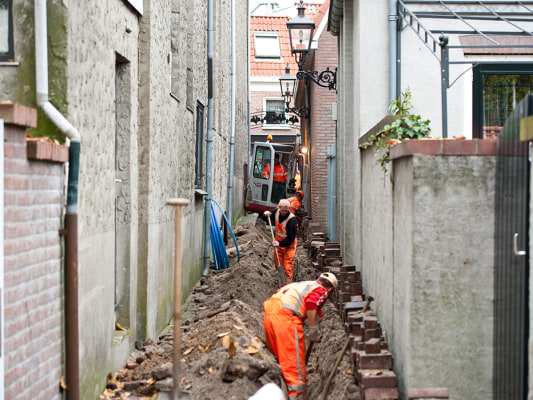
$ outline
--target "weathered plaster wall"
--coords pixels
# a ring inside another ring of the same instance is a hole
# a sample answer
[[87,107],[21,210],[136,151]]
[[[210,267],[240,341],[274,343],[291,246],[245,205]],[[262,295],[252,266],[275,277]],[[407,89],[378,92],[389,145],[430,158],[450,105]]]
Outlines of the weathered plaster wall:
[[[408,325],[408,346],[405,350],[406,362],[401,387],[450,387],[450,396],[456,399],[491,398],[492,391],[492,329],[494,242],[494,209],[490,205],[494,203],[495,193],[495,156],[463,157],[452,157],[412,156],[412,167],[404,169],[412,181],[412,194],[406,193],[413,205],[406,210],[412,210],[412,231],[407,231],[394,222],[395,251],[403,251],[402,238],[411,236],[410,263],[397,263],[395,254],[394,268],[404,268],[405,275],[395,274],[395,280],[403,280],[402,276],[407,277],[405,285],[410,294],[407,299],[398,286],[394,293],[408,301],[410,319]],[[394,216],[405,213],[399,206],[406,203],[395,190]],[[401,323],[405,311],[395,306],[393,321]],[[406,261],[410,259],[407,255],[402,258]],[[457,368],[442,367],[453,365]]]
[[[204,199],[194,194],[194,175],[196,135],[196,107],[198,102],[204,105],[203,178],[201,188],[205,189],[207,117],[207,5],[190,0],[144,1],[144,15],[140,15],[124,1],[78,2],[74,4],[51,0],[48,4],[49,75],[50,100],[81,133],[81,153],[78,201],[79,243],[79,299],[81,399],[96,398],[103,390],[107,373],[122,366],[136,339],[155,337],[172,318],[173,304],[174,232],[174,209],[165,204],[170,197],[185,197],[191,202],[183,211],[182,228],[183,289],[186,296],[201,275],[203,269]],[[212,196],[227,210],[229,149],[231,130],[231,2],[214,3],[214,71]],[[35,106],[35,70],[33,28],[33,2],[29,0],[14,3],[16,63],[0,66],[0,99]],[[235,157],[233,211],[242,210],[243,166],[247,159],[248,135],[247,78],[247,25],[239,24],[236,28],[236,92]],[[38,134],[52,136],[58,133],[44,115],[39,114]],[[246,20],[248,7],[246,0],[236,0],[236,21]],[[115,320],[128,330],[117,340]]]
[[[130,273],[122,278],[131,280],[134,293],[137,270],[137,229],[139,204],[137,194],[139,190],[138,167],[138,78],[138,41],[139,31],[136,13],[123,2],[108,0],[96,4],[84,2],[67,7],[68,35],[67,73],[68,91],[68,118],[81,134],[81,148],[79,190],[79,291],[81,398],[93,398],[104,389],[105,381],[101,371],[110,370],[121,360],[114,360],[113,340],[115,329],[115,286],[120,278],[115,273],[115,198],[120,192],[127,191],[125,206],[131,234],[122,239],[128,241],[129,263],[120,267],[129,269]],[[129,318],[121,321],[125,328],[130,329],[129,347],[135,339],[135,308],[129,308]],[[120,61],[128,71],[123,77],[124,88],[117,89],[117,65]],[[116,160],[115,154],[116,148],[126,145],[128,150]],[[116,102],[128,108],[117,120]],[[114,169],[119,164],[121,182],[114,182],[118,174]]]
[[454,399],[490,398],[492,394],[492,334],[494,213],[495,177],[495,156],[438,156],[416,155],[397,159],[388,166],[393,172],[394,184],[384,177],[371,147],[362,154],[363,183],[362,202],[363,225],[362,232],[363,278],[365,293],[375,297],[374,307],[387,336],[394,357],[401,395],[405,398],[408,388],[425,387],[448,387]]
[[[337,77],[338,105],[339,117],[338,121],[337,150],[338,162],[337,166],[338,188],[338,214],[339,240],[342,245],[343,258],[347,264],[354,264],[360,268],[360,248],[359,244],[360,236],[360,196],[358,195],[360,188],[359,152],[355,151],[356,147],[356,131],[354,127],[359,124],[359,115],[353,111],[358,103],[358,91],[359,81],[351,78],[358,75],[359,67],[354,60],[354,55],[358,47],[355,38],[355,32],[351,29],[355,24],[354,20],[355,8],[361,2],[344,2],[345,12],[345,17],[342,24],[342,33],[339,37],[339,68]],[[344,221],[354,221],[353,225],[345,224]]]
[[[384,153],[373,146],[365,150],[360,150],[361,174],[361,186],[360,190],[361,202],[361,210],[360,214],[361,224],[361,256],[362,260],[358,270],[361,270],[366,294],[374,297],[373,307],[380,319],[380,323],[384,326],[389,326],[392,322],[393,294],[393,241],[394,237],[393,230],[393,215],[394,211],[392,194],[393,190],[392,179],[392,163],[387,166],[388,170],[386,174],[376,160]],[[358,143],[363,144],[371,135],[375,135],[395,118],[390,115],[371,129]]]

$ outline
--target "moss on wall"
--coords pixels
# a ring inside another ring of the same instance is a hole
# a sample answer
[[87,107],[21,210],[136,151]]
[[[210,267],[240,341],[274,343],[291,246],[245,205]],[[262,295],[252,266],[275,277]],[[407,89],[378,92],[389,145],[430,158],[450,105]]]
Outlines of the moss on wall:
[[[62,1],[47,1],[48,77],[49,100],[63,115],[68,116],[67,91],[67,20],[66,9]],[[37,108],[36,93],[36,72],[34,35],[28,35],[28,30],[24,28],[17,28],[15,35],[24,37],[24,41],[20,40],[21,44],[16,46],[16,56],[19,61],[12,83],[13,87],[11,101],[32,107]],[[42,110],[38,109],[38,128],[27,130],[31,135],[39,137],[46,136],[64,143],[65,137],[61,131],[46,117]],[[34,6],[32,1],[22,3],[15,3],[14,13],[17,17],[16,23],[23,27],[34,26]]]

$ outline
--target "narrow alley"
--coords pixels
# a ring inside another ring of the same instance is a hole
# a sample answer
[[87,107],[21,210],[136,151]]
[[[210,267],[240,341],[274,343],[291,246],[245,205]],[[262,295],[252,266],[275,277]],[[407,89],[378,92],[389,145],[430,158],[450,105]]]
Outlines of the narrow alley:
[[[274,356],[266,349],[263,327],[263,302],[275,292],[279,284],[279,276],[272,263],[271,253],[272,249],[268,227],[261,221],[251,221],[234,229],[239,248],[239,257],[234,247],[226,249],[232,260],[229,268],[217,271],[212,269],[209,275],[202,278],[186,301],[183,310],[182,334],[181,387],[195,399],[210,400],[229,399],[246,400],[265,384],[271,382],[281,385],[281,370]],[[337,302],[329,302],[324,306],[320,329],[323,335],[322,341],[313,347],[308,364],[308,399],[363,399],[362,388],[358,383],[357,372],[352,360],[353,346],[345,346],[348,336]],[[138,398],[164,398],[171,389],[173,336],[170,328],[158,337],[157,343],[151,340],[137,344],[137,351],[133,353],[123,369],[110,373],[108,387],[99,399]],[[313,259],[313,249],[309,248],[312,234],[307,233],[298,237],[297,257],[299,261],[298,280],[314,280],[320,274]],[[321,394],[329,378],[330,382],[327,397]],[[391,383],[390,372],[384,371],[379,374]],[[343,296],[342,283],[338,295]],[[372,399],[370,390],[365,399]],[[342,350],[345,354],[337,361]],[[367,389],[374,385],[367,383]],[[338,361],[338,366],[331,372]]]

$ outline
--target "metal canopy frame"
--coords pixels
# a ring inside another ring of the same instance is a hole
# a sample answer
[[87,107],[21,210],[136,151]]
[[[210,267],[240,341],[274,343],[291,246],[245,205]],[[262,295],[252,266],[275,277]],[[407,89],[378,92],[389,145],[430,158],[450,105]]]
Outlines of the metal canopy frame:
[[[401,42],[399,36],[405,28],[410,27],[441,64],[442,135],[445,139],[448,133],[447,114],[447,91],[466,71],[461,74],[450,85],[449,68],[450,64],[472,64],[473,68],[477,63],[468,60],[456,61],[450,60],[449,49],[480,49],[533,48],[533,44],[507,44],[499,42],[497,36],[510,36],[533,37],[533,32],[524,27],[523,23],[533,24],[533,1],[501,1],[487,0],[483,1],[471,0],[428,0],[424,1],[408,0],[397,0],[397,7],[398,20],[397,27],[398,64],[397,77],[400,82]],[[449,45],[449,35],[477,35],[485,40],[487,44],[459,45]],[[435,20],[455,20],[464,29],[439,29],[428,27]],[[481,25],[486,24],[490,21],[490,29],[483,29]]]

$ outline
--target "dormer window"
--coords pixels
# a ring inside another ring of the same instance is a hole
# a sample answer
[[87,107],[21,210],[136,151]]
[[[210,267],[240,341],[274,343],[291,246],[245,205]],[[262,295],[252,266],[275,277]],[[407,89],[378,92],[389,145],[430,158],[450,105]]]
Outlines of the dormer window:
[[279,43],[278,32],[254,32],[254,53],[256,59],[280,59],[281,57],[280,47]]

